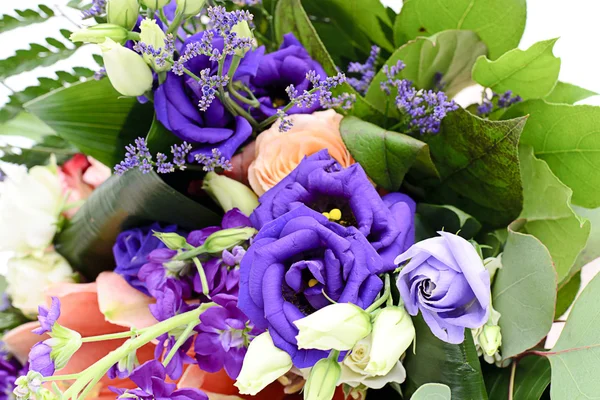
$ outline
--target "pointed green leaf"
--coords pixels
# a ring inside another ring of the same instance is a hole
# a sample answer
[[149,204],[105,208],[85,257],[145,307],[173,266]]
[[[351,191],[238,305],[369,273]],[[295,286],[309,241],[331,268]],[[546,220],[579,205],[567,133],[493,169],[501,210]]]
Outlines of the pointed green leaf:
[[588,106],[575,106],[559,104],[550,104],[542,100],[530,100],[511,107],[503,116],[503,119],[513,118],[517,116],[529,115],[528,121],[521,136],[521,144],[533,146],[536,157],[547,162],[553,173],[565,184],[573,190],[573,203],[588,208],[595,208],[600,207],[600,144],[600,133],[598,129],[600,122],[600,107]]
[[[528,356],[519,360],[517,366],[514,383],[513,400],[539,400],[550,383],[550,364],[545,357]],[[486,365],[483,368],[486,385],[490,400],[507,400],[509,398],[509,387],[511,367],[499,368],[494,366]]]
[[548,249],[534,236],[518,232],[522,227],[523,221],[519,220],[509,226],[509,234],[502,258],[502,267],[497,273],[492,291],[492,303],[495,309],[502,314],[499,322],[502,332],[502,345],[500,353],[504,359],[513,357],[531,348],[540,342],[547,334],[552,326],[556,300],[556,276]]
[[593,96],[598,95],[598,93],[591,91],[569,83],[558,81],[552,92],[545,97],[545,100],[550,103],[554,103],[573,104],[579,101],[587,98]]
[[18,16],[4,15],[0,16],[0,33],[6,32],[13,29],[26,26],[37,23],[43,22],[55,15],[53,10],[42,4],[38,6],[39,10],[25,9],[27,10],[15,10]]
[[442,31],[450,29],[470,30],[476,32],[489,49],[489,57],[494,60],[507,51],[518,46],[525,27],[526,17],[526,0],[454,0],[450,1],[438,0],[406,0],[395,22],[394,29],[394,39],[397,47],[419,36],[429,36]]
[[472,216],[453,206],[447,205],[438,205],[423,203],[418,203],[417,208],[417,212],[425,224],[435,231],[444,231],[457,234],[466,239],[471,239],[478,233],[481,228],[481,224]]
[[72,143],[84,153],[93,157],[111,167],[123,159],[126,145],[133,142],[135,138],[145,135],[149,128],[153,117],[153,108],[151,104],[140,104],[136,98],[119,98],[119,93],[115,91],[107,78],[99,81],[92,80],[54,91],[30,102],[25,105],[26,109],[37,116],[55,130],[57,134]]
[[433,181],[426,183],[432,189],[428,196],[428,201],[443,204],[451,204],[472,215],[480,221],[496,226],[504,226],[516,218],[521,210],[522,202],[522,192],[517,149],[520,134],[527,118],[519,118],[507,121],[488,121],[475,116],[460,108],[444,118],[440,133],[433,135],[426,135],[421,138],[429,145],[432,158],[441,176],[441,181]]
[[578,255],[585,246],[590,232],[590,222],[579,218],[571,207],[572,190],[561,182],[556,177],[545,162],[536,158],[533,154],[533,148],[529,146],[521,146],[520,151],[521,172],[523,184],[523,209],[519,218],[526,220],[524,227],[526,232],[535,236],[546,246],[550,253],[560,282],[567,278]]
[[406,174],[411,168],[415,168],[420,175],[431,176],[438,176],[435,167],[432,162],[427,144],[404,134],[388,131],[378,126],[361,120],[355,117],[345,117],[342,121],[340,128],[343,140],[355,160],[359,162],[371,179],[380,186],[392,191],[398,190]]
[[426,384],[418,388],[411,398],[411,400],[451,400],[451,391],[449,387],[443,384],[431,383]]
[[572,275],[581,270],[582,267],[600,257],[600,208],[592,209],[588,209],[574,206],[573,208],[580,218],[588,219],[591,224],[591,230],[586,244],[582,251],[579,254],[571,270],[570,275]]
[[514,49],[506,53],[493,62],[483,56],[478,58],[473,68],[472,74],[475,81],[485,87],[491,88],[495,93],[503,93],[510,90],[524,99],[537,98],[542,98],[549,94],[555,86],[558,79],[561,62],[560,58],[555,57],[552,52],[554,45],[558,39],[552,39],[536,43],[526,50]]
[[578,293],[581,286],[581,274],[579,270],[575,275],[570,278],[559,290],[557,294],[557,301],[555,313],[555,319],[559,319],[568,309],[571,305],[575,299]]
[[56,134],[51,128],[34,115],[25,111],[21,111],[16,117],[6,122],[0,123],[0,135],[4,135],[19,136],[29,138],[35,141],[40,141],[43,137]]

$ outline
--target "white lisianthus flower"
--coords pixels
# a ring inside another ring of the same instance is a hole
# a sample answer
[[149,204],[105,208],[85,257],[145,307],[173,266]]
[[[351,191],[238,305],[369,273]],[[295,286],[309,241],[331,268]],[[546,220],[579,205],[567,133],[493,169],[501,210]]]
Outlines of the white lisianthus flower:
[[13,257],[8,261],[6,278],[7,282],[7,292],[11,298],[13,305],[18,308],[25,314],[29,316],[36,316],[39,304],[45,304],[45,291],[54,284],[58,283],[74,281],[74,274],[72,269],[68,262],[60,255],[54,251],[49,251],[39,256]]
[[140,55],[107,37],[104,42],[100,44],[107,75],[114,89],[125,96],[140,96],[152,88],[153,77],[151,69]]
[[41,166],[35,166],[28,171],[24,166],[0,162],[0,169],[3,173],[4,178],[0,185],[0,251],[13,251],[21,255],[43,250],[50,245],[56,232],[58,221],[63,203],[63,195],[60,179],[55,165]]

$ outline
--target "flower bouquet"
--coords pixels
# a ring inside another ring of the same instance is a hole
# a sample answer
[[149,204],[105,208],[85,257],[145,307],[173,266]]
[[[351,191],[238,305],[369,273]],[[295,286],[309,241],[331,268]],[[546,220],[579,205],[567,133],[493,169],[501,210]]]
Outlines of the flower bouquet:
[[[558,80],[561,60],[552,54],[556,39],[538,42],[526,50],[516,49],[526,24],[526,0],[407,0],[398,14],[374,0],[176,0],[95,0],[69,4],[82,9],[86,28],[64,33],[73,44],[48,39],[50,56],[35,47],[0,63],[5,76],[83,46],[96,46],[102,54],[96,74],[82,68],[14,95],[1,114],[4,121],[16,117],[37,139],[31,148],[4,147],[0,188],[0,249],[10,251],[0,323],[4,332],[0,380],[2,398],[31,399],[309,399],[596,399],[600,364],[600,278],[593,279],[578,297],[581,267],[600,255],[600,165],[599,108],[572,104],[595,93]],[[53,10],[44,6],[5,20],[9,28],[51,18]],[[459,106],[454,96],[474,84],[482,85],[481,98]],[[547,341],[550,328],[571,308],[559,340]]]

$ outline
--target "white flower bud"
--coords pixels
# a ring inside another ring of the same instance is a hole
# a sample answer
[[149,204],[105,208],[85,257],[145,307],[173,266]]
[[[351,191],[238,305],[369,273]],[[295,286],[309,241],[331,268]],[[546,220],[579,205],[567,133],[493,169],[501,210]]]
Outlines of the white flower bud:
[[141,0],[141,3],[147,7],[153,10],[157,10],[162,8],[171,2],[169,1],[171,0]]
[[237,207],[240,211],[249,216],[258,205],[258,199],[255,193],[249,188],[243,184],[235,180],[222,175],[219,175],[213,172],[209,172],[204,179],[202,187],[214,201],[218,203],[225,212]]
[[352,349],[358,341],[367,336],[371,331],[371,326],[370,315],[356,305],[349,303],[339,303],[327,306],[319,310],[308,316],[293,322],[299,328],[299,333],[296,337],[299,349],[305,349],[336,350],[343,351]]
[[242,368],[235,383],[241,394],[255,395],[272,382],[289,371],[293,365],[290,355],[286,352],[280,349],[275,346],[269,333],[265,332],[255,338],[250,344],[244,358]]
[[246,241],[256,234],[256,230],[253,228],[247,227],[245,228],[233,228],[220,230],[210,235],[206,240],[202,246],[205,250],[205,252],[212,254],[217,254],[223,252],[223,250],[229,249]]
[[108,0],[106,8],[107,19],[108,23],[119,25],[128,30],[132,30],[136,24],[139,14],[139,5],[138,0]]
[[73,42],[98,43],[103,43],[107,36],[118,43],[123,44],[128,40],[128,31],[124,28],[118,25],[112,24],[99,24],[88,28],[80,30],[71,34],[70,39]]
[[107,38],[100,46],[102,50],[106,72],[109,79],[114,88],[120,93],[125,96],[138,96],[142,95],[152,87],[153,79],[152,72],[142,57],[133,51],[120,45],[109,38]]
[[57,283],[66,282],[73,282],[73,270],[67,261],[60,255],[53,251],[44,253],[39,256],[17,257],[12,258],[8,261],[7,266],[6,280],[8,285],[7,292],[12,300],[12,304],[28,316],[36,316],[38,305],[44,304],[46,299],[45,292],[49,287]]
[[484,325],[478,337],[479,344],[484,354],[490,357],[494,355],[498,350],[501,346],[502,340],[501,330],[499,326]]
[[[151,45],[155,50],[164,49],[166,36],[162,29],[157,24],[154,20],[146,18],[140,23],[140,41],[147,45]],[[170,62],[166,62],[161,66],[158,65],[155,57],[149,54],[143,54],[144,59],[156,72],[166,71],[170,69],[172,65]],[[165,52],[163,51],[161,51],[161,55]]]
[[206,0],[176,0],[177,7],[176,10],[176,14],[181,14],[185,18],[189,17],[194,16],[200,13],[206,2]]
[[326,358],[318,361],[312,368],[308,379],[304,387],[304,400],[331,400],[334,396],[338,381],[341,375],[341,368],[337,360]]
[[169,249],[173,250],[177,250],[189,247],[189,246],[185,238],[178,234],[174,232],[154,232],[153,235],[166,245]]
[[369,361],[364,370],[371,375],[383,376],[388,374],[397,363],[400,358],[413,341],[415,337],[415,330],[411,318],[403,307],[386,307],[377,314],[373,323],[372,338],[372,342]]
[[[232,27],[231,32],[235,32],[238,38],[250,38],[254,39],[253,33],[247,21],[241,21]],[[243,57],[249,49],[236,49],[235,52],[237,56]]]

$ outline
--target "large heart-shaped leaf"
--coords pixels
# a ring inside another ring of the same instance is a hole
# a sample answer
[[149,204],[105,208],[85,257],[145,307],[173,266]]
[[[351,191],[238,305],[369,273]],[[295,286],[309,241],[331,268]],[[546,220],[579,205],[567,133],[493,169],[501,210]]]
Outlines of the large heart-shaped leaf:
[[176,224],[183,228],[190,230],[220,224],[220,217],[214,212],[180,193],[167,184],[154,172],[143,174],[137,170],[132,170],[121,176],[113,176],[93,192],[84,205],[75,215],[67,227],[55,240],[56,249],[68,260],[71,265],[91,281],[102,271],[111,270],[114,266],[112,247],[119,232],[126,227],[137,226],[155,221],[170,224]]
[[453,399],[471,399],[486,400],[487,396],[478,357],[470,330],[465,330],[465,341],[459,345],[445,343],[433,335],[421,316],[413,318],[416,331],[416,353],[409,349],[403,363],[406,369],[406,380],[404,384],[404,393],[407,399],[421,386],[428,383],[440,383],[450,387]]
[[480,221],[495,226],[504,226],[516,218],[521,211],[522,201],[522,190],[517,147],[521,131],[527,118],[519,118],[507,121],[490,121],[479,118],[461,108],[447,115],[444,120],[439,134],[423,136],[423,140],[429,144],[432,158],[441,176],[441,181],[430,181],[433,190],[429,193],[428,201],[442,204],[451,204],[472,215]]
[[473,80],[485,87],[491,88],[494,92],[501,93],[511,90],[523,99],[542,98],[549,94],[555,86],[558,79],[561,63],[560,58],[555,57],[552,51],[557,38],[536,43],[526,50],[514,49],[506,53],[496,60],[491,61],[485,57],[478,58],[473,68]]
[[133,142],[136,137],[144,137],[151,124],[153,115],[153,106],[149,104],[140,104],[136,98],[119,98],[119,93],[115,91],[107,78],[99,81],[91,80],[51,92],[26,104],[25,108],[54,129],[58,135],[70,142],[84,153],[111,167],[123,159],[125,153],[124,146]]
[[454,0],[450,1],[442,0],[406,0],[395,22],[394,29],[395,44],[399,46],[419,36],[428,36],[449,29],[457,29],[475,31],[488,47],[490,59],[496,59],[507,51],[518,46],[525,27],[526,15],[526,0]]
[[427,144],[404,134],[388,131],[378,126],[361,120],[355,117],[347,117],[342,120],[340,129],[344,142],[355,160],[359,162],[371,179],[379,185],[389,190],[395,191],[399,189],[406,174],[411,168],[415,168],[417,173],[424,176],[438,176],[437,171],[431,160]]
[[579,254],[570,272],[570,276],[580,271],[583,266],[600,257],[600,208],[590,209],[574,206],[573,209],[580,217],[588,219],[591,224],[591,228],[586,245]]
[[510,358],[523,352],[533,347],[545,337],[552,326],[556,300],[556,277],[550,254],[544,245],[534,236],[517,232],[523,223],[521,219],[509,226],[509,234],[502,258],[502,267],[497,273],[492,292],[492,302],[494,307],[501,315],[499,322],[502,332],[502,345],[500,353],[504,359]]
[[433,383],[428,383],[418,388],[411,398],[411,400],[451,400],[451,391],[449,387],[445,385],[441,384]]
[[546,358],[537,356],[529,356],[518,360],[516,368],[512,397],[509,396],[510,377],[512,365],[506,368],[498,368],[494,366],[487,365],[483,367],[484,377],[490,400],[505,400],[511,398],[515,400],[539,400],[550,383],[550,364]]

